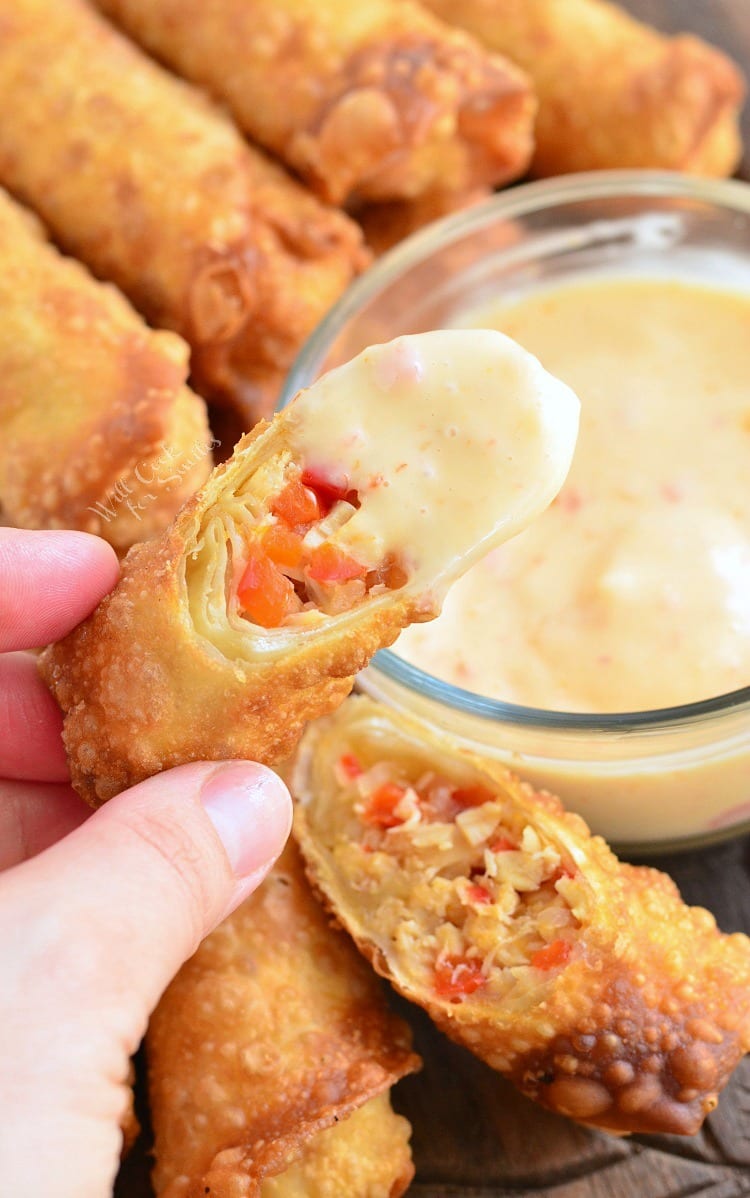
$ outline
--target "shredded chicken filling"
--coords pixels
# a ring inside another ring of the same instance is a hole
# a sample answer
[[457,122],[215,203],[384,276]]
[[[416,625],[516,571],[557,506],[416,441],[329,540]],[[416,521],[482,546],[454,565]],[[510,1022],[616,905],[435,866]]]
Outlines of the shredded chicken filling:
[[350,799],[355,819],[350,827],[355,842],[343,850],[358,876],[357,888],[378,890],[378,930],[404,959],[419,962],[435,995],[457,1003],[476,995],[505,998],[514,987],[536,986],[574,957],[578,922],[574,914],[579,888],[575,864],[550,843],[545,843],[502,796],[481,781],[453,781],[431,770],[409,778],[397,764],[382,760],[366,768],[353,753],[345,753],[335,765],[336,779]]

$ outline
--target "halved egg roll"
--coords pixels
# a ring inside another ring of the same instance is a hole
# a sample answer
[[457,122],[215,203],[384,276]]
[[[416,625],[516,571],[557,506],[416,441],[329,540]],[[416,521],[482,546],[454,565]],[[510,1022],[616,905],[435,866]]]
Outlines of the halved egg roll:
[[406,624],[436,616],[449,583],[496,543],[516,533],[552,501],[567,473],[576,440],[579,405],[575,395],[511,340],[491,330],[456,330],[406,337],[370,349],[319,379],[272,420],[244,438],[160,539],[130,551],[120,583],[88,620],[42,657],[42,671],[66,714],[64,734],[75,788],[94,805],[159,770],[191,760],[249,757],[273,764],[289,755],[307,721],[334,708],[352,688],[354,676],[378,648],[391,643]]
[[271,411],[278,384],[306,336],[365,261],[359,228],[342,214],[327,208],[244,141],[229,119],[196,91],[161,69],[81,0],[0,0],[0,107],[13,117],[0,123],[0,181],[38,211],[62,247],[82,259],[99,277],[116,282],[152,324],[179,332],[192,347],[192,380],[208,397],[238,408],[248,429],[261,411]]
[[464,191],[482,185],[498,185],[524,174],[531,154],[535,101],[526,77],[507,61],[489,54],[470,37],[441,23],[411,0],[368,0],[364,5],[333,0],[213,0],[98,0],[98,6],[165,62],[223,99],[248,135],[283,159],[324,199],[334,203],[413,198],[434,190]]
[[540,100],[532,171],[539,176],[602,168],[662,168],[712,176],[731,175],[742,153],[738,118],[745,91],[741,70],[720,51],[692,35],[669,37],[634,19],[624,9],[605,0],[426,0],[427,6],[439,17],[472,33],[491,50],[506,55],[530,74]]
[[525,1094],[552,1110],[612,1131],[694,1134],[750,1042],[750,940],[742,934],[722,935],[708,911],[685,906],[670,878],[656,870],[619,863],[606,844],[549,794],[536,792],[495,763],[456,748],[449,740],[361,696],[309,729],[299,748],[291,782],[298,804],[294,826],[313,882],[362,951],[404,996],[424,1007],[443,1030],[513,1081]]
[[161,531],[209,475],[211,446],[205,403],[186,387],[188,347],[173,333],[151,331],[115,289],[95,281],[79,263],[63,257],[47,242],[40,223],[0,190],[0,508],[4,522],[30,529],[73,528],[106,537],[119,553]]
[[208,937],[171,983],[152,1017],[147,1038],[150,1104],[155,1137],[154,1187],[159,1198],[365,1198],[399,1198],[413,1176],[407,1120],[393,1112],[389,1099],[390,1086],[420,1065],[406,1024],[387,1010],[378,981],[342,933],[333,929],[308,888],[295,847],[290,845],[258,891]]

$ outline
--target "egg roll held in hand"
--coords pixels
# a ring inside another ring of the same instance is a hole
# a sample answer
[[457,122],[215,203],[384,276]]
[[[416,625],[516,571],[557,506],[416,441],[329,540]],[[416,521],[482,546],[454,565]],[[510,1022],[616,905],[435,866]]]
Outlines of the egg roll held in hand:
[[656,870],[622,864],[580,818],[564,812],[558,800],[519,781],[496,762],[476,756],[364,697],[354,698],[304,734],[292,777],[292,792],[299,801],[294,824],[313,881],[362,951],[404,996],[424,1007],[443,1030],[512,1080],[525,1094],[557,1112],[612,1131],[695,1133],[750,1042],[750,941],[745,935],[722,935],[707,910],[685,907],[671,879]]
[[63,257],[49,244],[37,220],[0,190],[0,514],[4,522],[30,529],[73,528],[104,536],[120,553],[163,530],[189,496],[204,482],[210,470],[210,439],[204,402],[185,386],[188,347],[173,333],[151,331],[114,288],[95,281],[79,263]]
[[247,435],[160,539],[130,552],[119,585],[86,622],[43,656],[43,673],[66,714],[64,735],[75,787],[94,805],[156,771],[191,760],[247,757],[274,764],[290,753],[307,721],[334,708],[351,689],[355,675],[377,649],[392,642],[407,623],[435,617],[449,584],[490,547],[516,532],[548,505],[563,483],[574,450],[579,406],[576,397],[511,340],[491,330],[456,330],[406,337],[370,349],[319,379],[272,420]]
[[603,0],[426,0],[427,7],[440,17],[473,33],[491,50],[505,54],[530,74],[539,98],[533,173],[547,175],[601,168],[662,168],[713,176],[731,175],[742,153],[738,117],[744,94],[744,82],[738,67],[721,52],[690,34],[671,38],[632,18],[624,9]]
[[358,228],[343,215],[327,208],[245,142],[227,117],[209,104],[201,94],[162,70],[81,0],[0,0],[0,107],[13,117],[0,123],[0,181],[38,211],[62,247],[82,259],[99,277],[116,282],[152,324],[177,331],[190,343],[192,380],[208,397],[238,409],[247,430],[261,411],[271,411],[279,382],[306,336],[366,260]]
[[322,198],[334,203],[414,198],[434,190],[463,191],[482,185],[499,185],[523,174],[530,159],[535,101],[526,77],[508,62],[490,54],[466,35],[441,23],[412,0],[369,0],[363,4],[340,0],[204,0],[97,0],[98,6],[158,57],[226,102],[242,129],[292,167]]
[[150,1021],[147,1039],[150,1105],[155,1136],[154,1187],[159,1198],[316,1198],[399,1198],[412,1178],[408,1122],[390,1109],[389,1088],[401,1077],[419,1067],[406,1024],[387,1011],[378,981],[342,933],[333,929],[309,890],[294,845],[289,846],[258,891],[208,937],[170,985]]

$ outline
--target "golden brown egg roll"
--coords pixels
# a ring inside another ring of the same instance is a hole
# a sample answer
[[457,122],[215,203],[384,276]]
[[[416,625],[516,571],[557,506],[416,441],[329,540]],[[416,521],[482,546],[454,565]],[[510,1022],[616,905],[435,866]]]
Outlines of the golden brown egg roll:
[[208,397],[238,407],[246,429],[272,407],[278,384],[303,340],[365,261],[359,229],[342,214],[326,207],[245,142],[229,120],[195,91],[161,69],[80,0],[0,0],[0,106],[9,117],[0,124],[0,181],[42,215],[58,242],[103,278],[116,282],[152,324],[179,332],[192,347],[192,380]]
[[492,191],[488,188],[477,188],[468,192],[434,192],[414,201],[398,201],[368,205],[356,212],[356,218],[363,230],[367,244],[375,255],[381,255],[412,234],[420,230],[426,225],[453,213],[473,207],[490,198]]
[[515,343],[492,330],[453,330],[403,338],[370,349],[319,379],[273,419],[245,437],[160,539],[130,551],[120,583],[86,622],[42,657],[43,673],[66,714],[64,733],[74,786],[94,805],[147,776],[185,761],[247,757],[272,764],[288,757],[307,721],[334,708],[352,688],[355,673],[410,622],[435,617],[449,584],[493,544],[514,534],[550,503],[567,474],[576,438],[579,406],[576,397]]
[[210,469],[210,440],[205,403],[185,386],[188,349],[175,334],[150,330],[115,288],[96,282],[78,262],[64,258],[48,243],[38,221],[0,190],[0,508],[4,522],[30,529],[73,528],[106,537],[119,553],[163,530],[189,496],[205,481]]
[[691,34],[669,37],[634,19],[620,7],[605,0],[425,0],[428,7],[440,17],[473,33],[491,50],[505,54],[530,74],[540,100],[532,171],[539,176],[605,168],[662,168],[710,176],[731,175],[742,153],[738,116],[744,96],[744,80],[737,66],[721,52]]
[[335,203],[413,198],[434,190],[464,191],[482,185],[498,185],[524,174],[531,152],[535,101],[526,77],[508,62],[483,50],[473,39],[444,25],[411,0],[369,0],[365,5],[338,0],[211,0],[97,0],[98,6],[160,58],[225,101],[245,132],[292,167],[323,199]]
[[155,1136],[154,1187],[159,1198],[311,1198],[399,1198],[414,1175],[409,1146],[410,1125],[390,1108],[389,1089],[399,1078],[419,1067],[407,1026],[387,1009],[377,980],[342,933],[334,930],[309,891],[296,850],[290,845],[259,890],[207,938],[170,985],[152,1017],[147,1037],[150,1103]]
[[557,1112],[612,1131],[695,1133],[736,1064],[750,1046],[750,940],[742,934],[722,935],[708,911],[684,905],[671,879],[653,869],[620,863],[601,838],[592,836],[580,817],[565,813],[557,799],[535,791],[496,763],[458,748],[447,738],[361,696],[307,730],[290,781],[298,805],[294,825],[312,880],[362,951],[404,996],[424,1007],[443,1030],[512,1080],[526,1095]]

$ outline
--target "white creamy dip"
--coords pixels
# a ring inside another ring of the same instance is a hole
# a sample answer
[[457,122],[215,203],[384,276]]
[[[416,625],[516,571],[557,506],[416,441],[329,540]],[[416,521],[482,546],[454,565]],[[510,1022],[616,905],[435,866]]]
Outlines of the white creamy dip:
[[346,487],[357,489],[362,505],[331,539],[360,560],[381,560],[389,551],[408,557],[410,586],[428,585],[439,601],[450,583],[489,549],[517,533],[544,510],[559,491],[570,465],[578,432],[579,402],[571,389],[545,371],[529,353],[495,330],[454,329],[401,337],[387,344],[370,347],[351,361],[319,378],[284,410],[290,442],[307,466],[335,481],[343,471]]
[[546,709],[595,712],[645,710],[704,699],[750,684],[750,297],[708,286],[659,278],[603,277],[591,282],[571,282],[467,313],[461,324],[500,329],[538,357],[546,369],[570,385],[582,400],[581,430],[571,472],[557,500],[529,528],[485,557],[451,590],[439,620],[407,630],[398,641],[398,655],[445,680],[479,694]]

